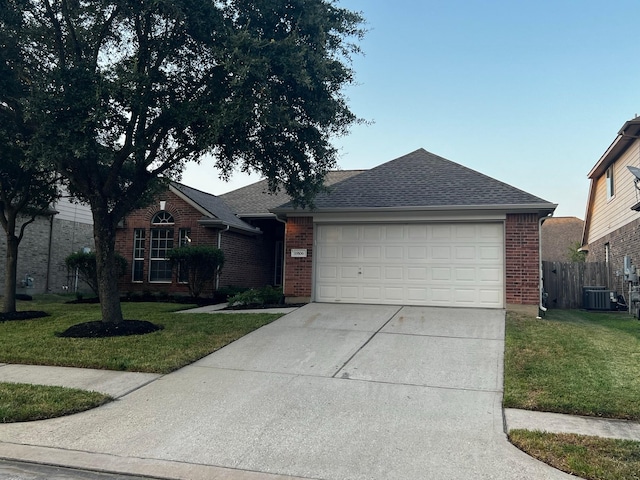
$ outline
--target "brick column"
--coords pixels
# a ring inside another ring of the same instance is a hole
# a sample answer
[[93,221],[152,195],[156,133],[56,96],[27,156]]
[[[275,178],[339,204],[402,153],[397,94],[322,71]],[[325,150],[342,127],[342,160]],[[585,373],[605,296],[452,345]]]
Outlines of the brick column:
[[538,218],[537,214],[508,214],[506,218],[505,229],[506,287],[506,304],[537,305],[539,301],[539,231]]
[[[310,301],[311,297],[312,279],[313,231],[313,217],[288,217],[285,231],[285,267],[284,294],[288,303],[293,303]],[[291,258],[291,249],[307,249],[307,257]]]

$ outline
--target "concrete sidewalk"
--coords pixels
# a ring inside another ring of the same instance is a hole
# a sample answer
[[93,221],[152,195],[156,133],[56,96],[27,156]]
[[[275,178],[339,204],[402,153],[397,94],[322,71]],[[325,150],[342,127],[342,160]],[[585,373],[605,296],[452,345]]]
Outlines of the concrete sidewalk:
[[[158,374],[113,371],[78,368],[7,364],[0,364],[0,382],[21,383],[66,387],[98,392],[119,398],[141,388],[162,376]],[[631,421],[522,410],[506,408],[504,412],[505,426],[507,432],[516,429],[537,430],[558,433],[570,433],[607,438],[640,441],[640,423]]]
[[86,469],[176,479],[277,480],[301,478],[330,480],[413,479],[429,478],[513,480],[534,478],[556,480],[574,478],[532,459],[507,442],[501,401],[504,336],[504,312],[489,310],[310,304],[240,339],[188,367],[160,377],[102,407],[68,417],[28,423],[0,425],[0,458],[57,464]]
[[543,412],[539,412],[515,409],[505,409],[504,413],[507,432],[517,429],[538,430],[553,433],[570,433],[582,435],[616,439],[631,440],[640,442],[640,423],[631,421],[580,416]]
[[99,392],[117,398],[124,396],[142,387],[159,378],[161,375],[157,374],[77,368],[29,365],[0,364],[0,382],[21,383],[52,386],[59,386]]

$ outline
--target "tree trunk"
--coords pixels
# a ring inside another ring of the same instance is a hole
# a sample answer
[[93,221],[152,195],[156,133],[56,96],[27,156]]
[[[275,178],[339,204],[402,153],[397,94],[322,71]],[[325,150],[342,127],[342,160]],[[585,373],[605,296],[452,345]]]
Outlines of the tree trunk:
[[92,208],[93,212],[94,228],[94,236],[96,252],[96,262],[98,286],[98,293],[101,307],[102,321],[104,322],[117,324],[123,322],[123,317],[118,286],[118,279],[119,273],[115,259],[115,228],[107,214],[101,215],[100,210]]
[[6,260],[5,283],[3,308],[2,313],[11,313],[16,312],[16,295],[17,279],[16,281],[17,273],[18,247],[19,243],[18,238],[12,233],[7,232],[6,236],[7,242]]

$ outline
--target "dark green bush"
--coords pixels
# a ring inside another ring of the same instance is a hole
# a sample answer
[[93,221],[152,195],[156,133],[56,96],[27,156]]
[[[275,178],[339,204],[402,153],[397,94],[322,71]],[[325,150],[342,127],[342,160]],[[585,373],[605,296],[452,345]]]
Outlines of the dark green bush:
[[[95,252],[88,252],[79,251],[68,256],[65,260],[65,264],[69,270],[77,270],[80,278],[89,286],[97,298],[99,295],[97,274],[96,257]],[[119,274],[120,277],[127,272],[128,263],[126,259],[117,253],[116,252],[115,256]]]
[[224,264],[225,259],[223,251],[214,247],[201,245],[203,246],[185,246],[172,249],[167,253],[167,257],[178,270],[179,278],[187,281],[188,288],[191,296],[197,299],[207,286],[212,286],[217,274]]

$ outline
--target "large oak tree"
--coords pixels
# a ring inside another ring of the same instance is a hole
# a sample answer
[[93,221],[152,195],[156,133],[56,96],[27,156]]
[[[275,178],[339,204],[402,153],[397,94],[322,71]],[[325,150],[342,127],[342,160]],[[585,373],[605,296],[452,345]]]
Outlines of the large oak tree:
[[204,153],[214,156],[218,174],[227,178],[236,167],[266,175],[271,189],[283,188],[302,205],[308,204],[320,187],[324,174],[336,164],[336,151],[330,142],[358,121],[346,103],[343,88],[354,81],[349,57],[358,51],[357,42],[363,34],[361,15],[339,7],[334,0],[4,0],[21,12],[27,39],[21,46],[22,55],[39,58],[41,78],[33,88],[37,90],[38,142],[43,161],[52,161],[72,193],[92,206],[99,287],[103,322],[122,322],[114,260],[116,225],[132,210],[146,202],[162,182],[179,174],[185,162],[198,160]]

